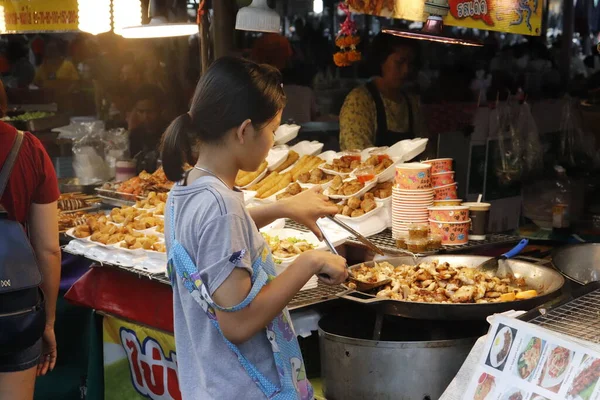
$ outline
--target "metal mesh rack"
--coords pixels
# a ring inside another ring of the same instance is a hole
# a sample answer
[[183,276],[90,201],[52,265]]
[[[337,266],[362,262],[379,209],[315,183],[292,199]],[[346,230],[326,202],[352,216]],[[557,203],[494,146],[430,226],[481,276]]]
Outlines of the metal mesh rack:
[[600,288],[593,291],[567,303],[550,310],[533,319],[529,322],[554,331],[595,343],[600,343]]
[[298,292],[296,295],[288,305],[288,309],[291,310],[316,304],[337,298],[336,294],[346,290],[341,286],[328,286],[319,282],[316,288],[306,290]]
[[[486,240],[476,241],[469,241],[467,244],[455,246],[444,246],[440,252],[447,253],[470,251],[480,248],[501,244],[509,244],[519,242],[519,238],[520,237],[502,234],[488,234]],[[368,237],[371,241],[387,254],[407,254],[396,247],[395,241],[389,228],[379,233]],[[286,220],[286,226],[295,229],[303,231],[309,231],[306,227],[290,220]],[[362,246],[361,242],[352,237],[345,243]]]

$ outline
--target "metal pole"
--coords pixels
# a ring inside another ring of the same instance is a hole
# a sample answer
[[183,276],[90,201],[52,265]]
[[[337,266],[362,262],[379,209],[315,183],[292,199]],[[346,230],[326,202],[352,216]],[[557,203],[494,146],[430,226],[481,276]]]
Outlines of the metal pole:
[[563,27],[562,42],[560,66],[561,66],[561,73],[563,80],[564,87],[567,87],[570,77],[570,68],[572,49],[571,51],[574,25],[574,5],[573,0],[563,0]]

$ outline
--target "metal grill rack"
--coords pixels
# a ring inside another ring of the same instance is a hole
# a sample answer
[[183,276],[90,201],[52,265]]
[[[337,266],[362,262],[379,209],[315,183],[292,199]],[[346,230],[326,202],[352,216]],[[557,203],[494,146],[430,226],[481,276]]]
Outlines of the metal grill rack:
[[548,329],[554,331],[595,343],[600,343],[600,288],[593,291],[548,311],[530,321],[532,323]]
[[337,298],[336,294],[346,290],[341,286],[329,286],[319,282],[316,288],[306,290],[298,292],[296,295],[288,305],[288,309],[291,310],[300,308],[316,304]]
[[[467,244],[455,246],[445,246],[438,252],[445,253],[464,252],[500,244],[509,244],[519,242],[520,237],[502,234],[488,234],[486,240],[478,241],[469,241]],[[379,233],[368,237],[371,241],[387,254],[405,254],[407,253],[397,248],[390,228]],[[286,220],[286,226],[295,229],[303,231],[309,231],[306,227],[291,220]],[[345,243],[362,246],[361,242],[352,237]]]

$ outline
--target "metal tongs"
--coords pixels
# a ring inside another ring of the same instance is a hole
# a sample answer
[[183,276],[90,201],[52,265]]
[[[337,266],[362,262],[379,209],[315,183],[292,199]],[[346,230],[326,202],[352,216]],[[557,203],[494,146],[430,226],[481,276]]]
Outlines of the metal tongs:
[[[384,252],[368,239],[346,224],[338,220],[332,216],[327,216],[327,218],[331,220],[354,236],[371,250],[383,256]],[[356,285],[357,289],[361,291],[367,291],[387,284],[391,282],[391,279],[387,279],[382,281],[372,283],[359,280],[354,277],[350,271],[348,280]],[[339,255],[332,242],[330,241],[325,232],[317,222],[317,225],[321,231],[323,239],[333,254]],[[348,265],[346,265],[347,269]]]
[[[327,216],[328,220],[329,219],[350,233],[358,239],[362,243],[366,246],[372,251],[383,256],[384,252],[380,249],[372,242],[361,234],[345,223],[337,219],[333,216]],[[326,239],[325,240],[330,248],[332,247],[331,243]],[[322,229],[321,231],[325,239],[325,235]]]

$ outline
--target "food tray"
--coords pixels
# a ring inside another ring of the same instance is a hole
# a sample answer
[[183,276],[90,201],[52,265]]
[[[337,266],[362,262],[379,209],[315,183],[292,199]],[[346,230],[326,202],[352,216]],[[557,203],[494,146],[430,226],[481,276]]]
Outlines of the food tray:
[[[328,286],[318,281],[317,288],[299,291],[294,297],[288,305],[288,309],[292,310],[310,306],[327,301],[337,299],[337,294],[345,289],[341,286]],[[163,272],[158,273],[127,266],[109,263],[99,262],[92,267],[110,268],[119,270],[136,275],[150,280],[154,280],[163,284],[170,285],[170,281],[167,275]],[[69,252],[67,248],[65,251]]]
[[[366,182],[363,188],[357,192],[351,195],[346,196],[340,195],[330,195],[329,192],[329,187],[322,193],[332,199],[346,200],[351,198],[354,197],[360,197],[375,187],[377,183],[377,179],[373,179],[373,180]],[[354,179],[347,179],[343,181],[346,182],[353,180]]]
[[127,200],[110,197],[98,194],[98,196],[101,200],[102,204],[103,204],[114,207],[122,207],[131,206],[135,205],[136,201],[134,200]]
[[100,188],[97,188],[94,190],[98,193],[99,197],[106,198],[110,198],[114,199],[134,202],[138,200],[142,200],[146,197],[139,196],[129,193],[118,192],[118,191]]
[[5,121],[9,124],[20,130],[32,132],[48,131],[61,126],[69,125],[70,120],[68,116],[64,114],[57,113],[54,115],[42,118],[38,118],[25,121]]

